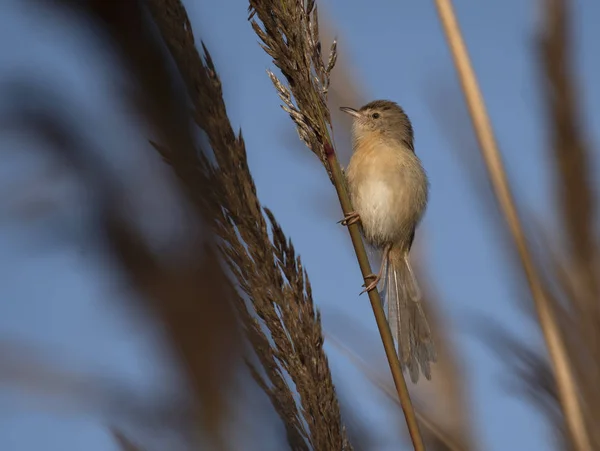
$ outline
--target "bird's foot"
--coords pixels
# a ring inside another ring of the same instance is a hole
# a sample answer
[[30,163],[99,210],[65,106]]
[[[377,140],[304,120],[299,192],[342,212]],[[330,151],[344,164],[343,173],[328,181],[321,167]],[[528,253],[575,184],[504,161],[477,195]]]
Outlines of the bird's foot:
[[348,226],[360,221],[360,215],[356,212],[351,212],[347,214],[346,214],[342,220],[337,222],[344,226]]
[[[381,274],[370,274],[364,277],[365,280],[364,289],[359,295],[361,295],[366,292],[369,292],[376,288],[381,279]],[[371,282],[367,284],[366,280],[370,280],[368,279],[373,279],[372,282]]]

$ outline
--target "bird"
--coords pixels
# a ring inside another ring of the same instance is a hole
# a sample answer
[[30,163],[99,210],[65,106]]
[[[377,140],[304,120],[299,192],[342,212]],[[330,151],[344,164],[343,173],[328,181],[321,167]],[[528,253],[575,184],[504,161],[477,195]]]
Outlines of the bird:
[[414,240],[416,229],[426,210],[429,194],[429,181],[421,162],[415,152],[413,127],[405,111],[395,102],[388,100],[375,100],[359,108],[341,107],[340,110],[352,116],[352,156],[344,173],[353,209],[341,222],[346,226],[358,222],[362,233],[367,242],[382,253],[382,262],[378,274],[367,275],[364,292],[374,290],[383,281],[382,289],[384,308],[403,370],[408,372],[413,383],[418,383],[420,372],[426,379],[431,380],[431,363],[436,361],[436,353],[430,328],[423,309],[421,292],[408,257]]

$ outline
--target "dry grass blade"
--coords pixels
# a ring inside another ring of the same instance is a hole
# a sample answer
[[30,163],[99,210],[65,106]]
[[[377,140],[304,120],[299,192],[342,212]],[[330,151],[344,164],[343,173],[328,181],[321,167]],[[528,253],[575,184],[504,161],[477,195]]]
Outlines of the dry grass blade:
[[[319,313],[315,312],[310,285],[299,258],[270,211],[265,210],[269,222],[265,219],[247,163],[245,145],[240,133],[236,136],[229,121],[222,95],[221,84],[208,52],[204,49],[204,62],[195,47],[194,37],[184,8],[179,0],[152,0],[148,3],[155,20],[187,86],[197,124],[206,132],[216,160],[214,165],[205,158],[198,158],[196,153],[183,154],[176,149],[156,146],[168,163],[172,165],[179,176],[203,180],[212,187],[211,196],[201,200],[212,214],[214,230],[220,238],[221,253],[238,283],[240,291],[236,304],[248,336],[262,365],[262,371],[253,368],[253,374],[266,392],[284,423],[291,448],[297,450],[351,450],[341,419],[339,407],[323,347],[323,340]],[[293,390],[285,379],[290,376],[300,400],[296,403]]]
[[[252,27],[261,40],[263,49],[272,57],[273,61],[288,82],[287,87],[269,70],[269,75],[284,104],[283,108],[295,123],[300,137],[313,152],[320,157],[336,189],[343,212],[346,216],[353,210],[347,191],[345,180],[338,161],[331,136],[331,118],[327,105],[327,93],[330,75],[335,59],[336,46],[334,41],[328,65],[323,60],[319,37],[318,18],[315,1],[291,0],[278,1],[270,0],[249,0],[249,8]],[[394,343],[378,291],[372,289],[368,294],[405,416],[409,432],[415,451],[423,450],[424,446],[410,397],[395,348]],[[372,271],[357,224],[352,224],[348,228],[365,284]]]
[[524,271],[527,277],[538,315],[551,358],[553,370],[557,381],[559,397],[573,442],[578,450],[587,451],[592,449],[586,426],[575,375],[568,356],[567,348],[558,323],[527,244],[525,236],[506,177],[502,162],[487,114],[450,0],[436,0],[439,15],[458,71],[485,162],[497,197],[519,252]]

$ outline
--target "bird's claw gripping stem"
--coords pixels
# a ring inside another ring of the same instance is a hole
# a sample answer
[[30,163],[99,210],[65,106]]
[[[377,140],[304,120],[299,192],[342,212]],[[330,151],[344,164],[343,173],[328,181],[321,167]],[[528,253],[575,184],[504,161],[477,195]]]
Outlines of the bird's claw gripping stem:
[[[366,283],[362,285],[366,288],[363,289],[359,295],[361,295],[366,292],[369,292],[376,288],[378,284],[381,279],[381,275],[379,274],[370,274],[364,277],[365,282]],[[369,278],[374,280],[368,284],[366,282]]]
[[345,226],[349,226],[359,221],[360,221],[360,215],[356,212],[351,212],[347,214],[346,214],[342,220],[337,222]]

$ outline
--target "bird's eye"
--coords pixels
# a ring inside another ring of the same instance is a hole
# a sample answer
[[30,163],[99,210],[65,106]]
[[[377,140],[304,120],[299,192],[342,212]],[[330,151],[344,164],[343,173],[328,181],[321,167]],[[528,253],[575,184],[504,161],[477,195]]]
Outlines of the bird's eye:
[[381,116],[380,115],[379,113],[373,113],[372,116],[372,118],[377,119]]

